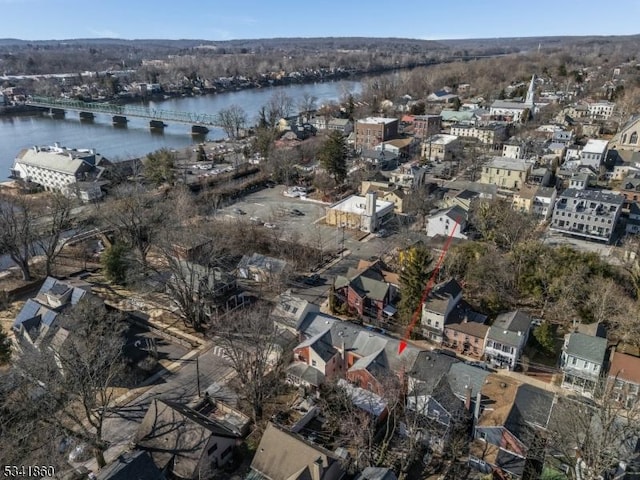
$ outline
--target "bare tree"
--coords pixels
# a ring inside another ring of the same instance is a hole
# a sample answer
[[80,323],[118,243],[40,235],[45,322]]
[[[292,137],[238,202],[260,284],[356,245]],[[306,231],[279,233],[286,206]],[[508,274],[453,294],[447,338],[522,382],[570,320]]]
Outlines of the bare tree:
[[210,330],[213,342],[224,349],[226,357],[237,376],[239,384],[238,394],[247,404],[251,410],[253,421],[257,423],[262,417],[265,403],[277,390],[282,381],[284,369],[289,360],[287,352],[291,351],[288,345],[282,345],[283,332],[278,329],[269,315],[267,306],[259,304],[248,308],[236,310],[225,316],[220,316],[213,321]]
[[40,223],[38,230],[38,235],[35,240],[35,244],[45,257],[45,261],[46,275],[51,275],[53,264],[61,252],[64,247],[65,242],[62,236],[65,230],[69,229],[71,225],[71,212],[73,204],[72,200],[59,193],[54,193],[51,197],[47,198],[47,207],[42,216],[44,221]]
[[605,471],[616,466],[621,461],[628,461],[635,454],[635,445],[640,434],[640,405],[636,402],[630,409],[626,409],[616,400],[615,384],[606,384],[603,380],[596,391],[597,402],[590,402],[561,397],[556,399],[548,430],[548,451],[556,457],[561,457],[571,468],[575,478],[581,478],[585,480],[595,480],[601,478]]
[[138,254],[138,258],[145,269],[148,265],[147,257],[156,233],[164,223],[165,217],[162,205],[156,196],[139,185],[120,185],[114,192],[114,200],[103,205],[97,206],[102,223],[116,230],[127,244]]
[[34,220],[32,205],[25,197],[4,195],[0,197],[0,252],[6,253],[20,269],[22,273],[23,280],[27,281],[31,280],[31,274],[29,262],[33,254],[33,242],[35,237],[34,226],[33,224]]
[[303,116],[307,117],[307,121],[311,113],[316,110],[318,98],[308,92],[304,92],[302,97],[298,103],[298,108],[300,112]]
[[282,90],[279,90],[271,96],[266,107],[270,125],[275,125],[279,119],[288,117],[293,113],[294,107],[294,100]]
[[217,116],[217,121],[229,138],[234,139],[239,137],[242,129],[246,126],[247,120],[247,114],[240,106],[233,104],[227,108],[220,110]]
[[101,302],[93,298],[82,300],[64,314],[55,330],[48,339],[47,345],[41,344],[39,349],[34,349],[24,353],[15,365],[28,383],[19,392],[25,405],[31,410],[32,420],[52,430],[86,443],[91,448],[100,467],[105,465],[104,453],[107,447],[103,429],[108,407],[115,397],[115,388],[124,378],[125,366],[123,358],[124,338],[122,334],[125,326],[117,315],[109,313]]

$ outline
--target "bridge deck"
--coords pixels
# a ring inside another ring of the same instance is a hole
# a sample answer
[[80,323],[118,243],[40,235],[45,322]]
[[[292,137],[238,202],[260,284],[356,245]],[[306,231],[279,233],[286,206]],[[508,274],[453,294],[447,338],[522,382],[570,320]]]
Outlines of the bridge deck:
[[124,116],[143,118],[153,120],[173,122],[214,127],[219,126],[216,115],[190,112],[181,112],[157,109],[134,105],[119,105],[107,103],[91,102],[85,102],[79,100],[34,96],[28,99],[25,104],[38,107],[59,109]]

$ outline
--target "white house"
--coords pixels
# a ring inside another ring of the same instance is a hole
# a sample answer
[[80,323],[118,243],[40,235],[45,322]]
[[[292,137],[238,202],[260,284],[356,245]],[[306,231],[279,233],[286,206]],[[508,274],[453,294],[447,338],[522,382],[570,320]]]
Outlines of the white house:
[[600,379],[603,369],[607,347],[607,339],[578,332],[566,334],[561,359],[561,369],[564,374],[562,383],[562,387],[579,392],[583,395],[591,397]]
[[56,143],[54,146],[36,147],[21,150],[15,160],[11,173],[12,177],[37,184],[49,191],[58,191],[70,196],[77,196],[84,200],[94,200],[101,197],[102,193],[97,182],[103,173],[105,160],[93,150],[79,150],[62,147]]
[[588,106],[589,116],[594,119],[599,120],[606,120],[610,118],[613,114],[615,107],[615,103],[607,101],[601,101],[597,102],[589,103]]
[[580,154],[581,165],[591,166],[598,170],[600,166],[603,163],[606,156],[608,141],[604,140],[589,139]]
[[493,117],[503,117],[509,119],[514,122],[519,122],[527,111],[532,116],[534,116],[536,108],[534,98],[536,77],[533,74],[526,97],[525,102],[520,102],[504,100],[495,100],[490,107],[490,115]]
[[547,220],[553,215],[553,207],[555,203],[557,195],[557,190],[552,187],[539,187],[534,195],[532,207],[532,213],[542,217]]
[[506,143],[503,145],[502,156],[511,158],[520,159],[523,152],[522,145],[518,143]]
[[514,369],[518,362],[528,338],[532,320],[530,316],[519,310],[502,314],[498,316],[491,327],[489,328],[485,342],[485,349],[484,353],[487,361],[496,366],[502,368]]
[[465,231],[467,224],[467,212],[461,207],[457,205],[438,212],[430,216],[427,220],[426,232],[428,237],[433,237],[437,235],[445,236],[449,237],[456,222],[458,220],[458,224],[453,234],[453,238],[468,239],[467,235],[462,232]]

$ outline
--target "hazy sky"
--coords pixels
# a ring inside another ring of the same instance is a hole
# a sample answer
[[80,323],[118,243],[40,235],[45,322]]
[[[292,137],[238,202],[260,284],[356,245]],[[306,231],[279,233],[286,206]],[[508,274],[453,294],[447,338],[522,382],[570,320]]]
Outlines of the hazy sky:
[[344,36],[404,37],[427,39],[561,35],[623,35],[639,33],[640,0],[407,0],[398,2],[389,0],[178,0],[0,0],[0,38],[16,38],[33,40],[99,37],[227,40],[241,38]]

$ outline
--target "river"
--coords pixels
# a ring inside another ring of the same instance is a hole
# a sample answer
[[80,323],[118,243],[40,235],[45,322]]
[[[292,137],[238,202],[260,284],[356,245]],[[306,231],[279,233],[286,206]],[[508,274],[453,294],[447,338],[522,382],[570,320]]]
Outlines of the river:
[[[107,158],[115,160],[140,156],[163,147],[178,148],[187,146],[193,142],[188,125],[170,123],[163,133],[151,132],[146,119],[129,118],[128,126],[124,128],[116,128],[112,126],[110,116],[98,114],[92,123],[79,122],[78,112],[68,111],[65,119],[54,119],[47,116],[18,116],[12,117],[0,116],[0,181],[7,178],[15,157],[22,148],[38,145],[50,145],[57,141],[64,146],[72,148],[93,148]],[[361,83],[357,81],[342,80],[338,81],[299,85],[292,85],[246,90],[194,97],[175,98],[160,102],[152,102],[149,106],[166,110],[183,111],[213,114],[233,104],[239,105],[248,113],[249,123],[254,124],[259,108],[266,104],[274,93],[282,91],[292,98],[296,103],[307,93],[318,98],[317,106],[338,99],[347,92],[360,93]],[[223,138],[225,133],[218,129],[211,129],[206,138],[212,140]]]

